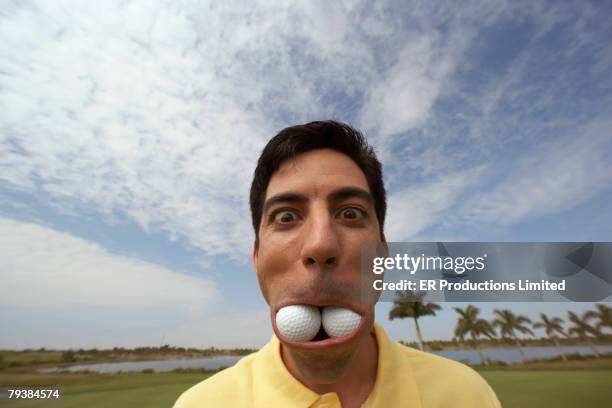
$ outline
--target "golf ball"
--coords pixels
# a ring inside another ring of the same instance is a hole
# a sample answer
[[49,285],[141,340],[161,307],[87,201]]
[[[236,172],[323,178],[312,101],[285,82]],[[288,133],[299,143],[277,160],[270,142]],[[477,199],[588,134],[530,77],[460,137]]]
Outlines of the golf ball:
[[281,335],[290,341],[303,342],[312,340],[317,334],[320,329],[321,323],[321,315],[318,307],[307,305],[291,305],[281,308],[276,315],[276,325]]
[[323,309],[322,316],[322,322],[325,332],[332,338],[345,336],[353,332],[359,325],[361,321],[361,316],[349,309],[329,306]]

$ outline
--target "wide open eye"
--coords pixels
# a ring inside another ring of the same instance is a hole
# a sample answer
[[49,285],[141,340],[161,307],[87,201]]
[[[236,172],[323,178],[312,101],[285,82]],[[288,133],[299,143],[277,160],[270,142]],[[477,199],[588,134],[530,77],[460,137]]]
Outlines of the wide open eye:
[[339,214],[341,218],[348,220],[356,220],[354,221],[360,220],[366,217],[366,213],[362,210],[358,208],[354,207],[348,207],[343,209],[342,209]]
[[292,211],[288,210],[283,210],[276,212],[273,216],[273,222],[276,223],[285,224],[290,223],[296,220],[297,218],[296,214]]

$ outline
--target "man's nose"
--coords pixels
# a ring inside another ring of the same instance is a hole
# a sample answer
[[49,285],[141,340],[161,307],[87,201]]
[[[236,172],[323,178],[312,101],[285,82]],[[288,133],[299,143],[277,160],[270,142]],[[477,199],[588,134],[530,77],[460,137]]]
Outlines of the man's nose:
[[321,269],[329,269],[337,266],[340,249],[336,230],[331,215],[325,210],[310,214],[307,221],[307,228],[305,228],[304,244],[302,251],[302,261],[305,266],[310,267],[317,264]]

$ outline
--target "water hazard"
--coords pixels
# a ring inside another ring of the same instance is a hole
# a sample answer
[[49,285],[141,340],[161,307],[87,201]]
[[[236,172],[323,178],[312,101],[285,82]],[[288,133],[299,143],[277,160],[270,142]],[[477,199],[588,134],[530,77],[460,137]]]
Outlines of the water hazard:
[[[131,362],[100,363],[76,365],[64,367],[40,369],[41,372],[52,372],[67,371],[71,372],[88,370],[101,373],[138,372],[144,370],[153,370],[157,372],[165,372],[177,369],[215,369],[232,366],[244,356],[217,356],[193,359],[177,359]],[[482,350],[484,357],[494,361],[502,361],[506,363],[515,363],[521,361],[521,354],[517,348],[493,348]],[[480,364],[480,356],[476,350],[453,350],[451,351],[436,351],[432,353],[454,360],[466,363],[475,364]],[[559,355],[559,349],[555,347],[523,347],[528,359],[549,358]],[[589,347],[579,346],[568,346],[563,348],[565,354],[577,354],[588,355],[594,353]],[[603,353],[612,353],[612,346],[598,346],[598,352]]]

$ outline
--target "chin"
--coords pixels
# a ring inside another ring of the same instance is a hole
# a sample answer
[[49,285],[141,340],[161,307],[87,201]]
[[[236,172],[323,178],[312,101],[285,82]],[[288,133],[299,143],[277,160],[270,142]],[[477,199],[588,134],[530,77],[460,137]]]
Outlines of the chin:
[[341,380],[350,368],[357,357],[363,343],[369,336],[374,323],[368,319],[361,327],[359,333],[348,341],[340,344],[336,344],[325,347],[310,349],[306,349],[299,347],[294,347],[281,341],[282,346],[291,357],[292,362],[303,378],[309,382],[317,384],[332,384]]
[[320,384],[329,384],[337,382],[343,377],[352,364],[358,353],[359,348],[359,344],[351,345],[348,344],[327,349],[312,350],[294,349],[287,346],[287,352],[291,355],[293,363],[303,377],[310,382]]

